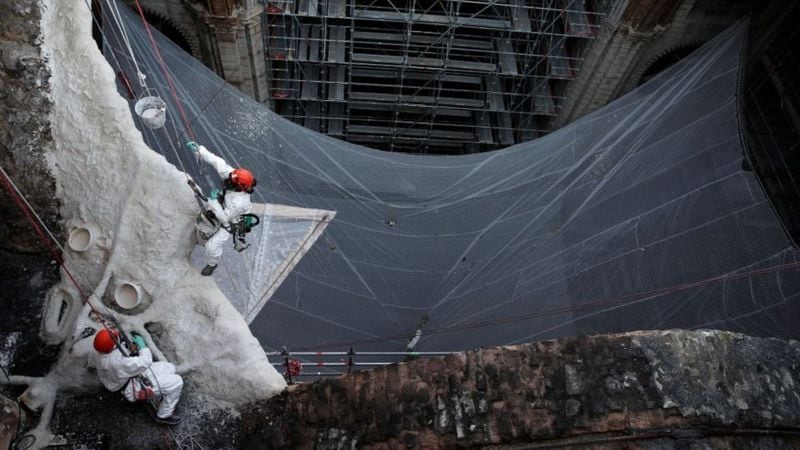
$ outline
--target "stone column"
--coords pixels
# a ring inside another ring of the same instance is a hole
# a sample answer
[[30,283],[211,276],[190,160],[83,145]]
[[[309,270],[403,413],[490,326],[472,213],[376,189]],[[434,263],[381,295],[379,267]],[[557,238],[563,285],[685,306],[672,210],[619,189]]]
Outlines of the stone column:
[[[212,9],[205,15],[204,20],[209,29],[211,36],[211,44],[215,70],[227,81],[259,102],[267,100],[267,71],[263,45],[263,33],[261,19],[261,7],[255,5],[239,8],[222,8]],[[215,15],[214,12],[224,12],[228,15]]]
[[210,42],[216,72],[231,84],[240,89],[242,85],[242,79],[239,50],[237,40],[238,30],[240,27],[239,18],[234,16],[216,16],[209,13],[205,15],[204,20],[210,32]]
[[263,10],[259,7],[249,9],[240,13],[241,35],[239,39],[240,62],[242,69],[243,76],[241,90],[249,94],[260,103],[268,100],[267,78],[267,66],[264,53],[264,40],[261,15]]
[[623,93],[622,89],[648,47],[669,25],[680,5],[684,3],[694,3],[694,0],[671,0],[667,1],[651,0],[621,0],[611,8],[602,24],[597,38],[586,53],[586,58],[576,80],[569,86],[566,97],[558,116],[554,120],[551,129],[559,128],[599,108]]

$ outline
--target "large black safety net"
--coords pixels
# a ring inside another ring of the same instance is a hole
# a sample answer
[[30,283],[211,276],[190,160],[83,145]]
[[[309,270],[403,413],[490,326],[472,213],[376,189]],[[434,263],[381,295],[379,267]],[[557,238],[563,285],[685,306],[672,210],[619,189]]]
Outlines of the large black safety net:
[[[678,64],[608,106],[542,138],[499,151],[463,156],[425,156],[382,152],[330,138],[287,121],[235,89],[152,29],[152,42],[139,16],[120,8],[133,53],[151,88],[167,102],[169,119],[163,133],[144,133],[148,144],[185,169],[208,190],[218,181],[179,145],[192,137],[234,164],[252,169],[259,180],[255,201],[337,211],[337,216],[250,325],[265,348],[318,349],[346,348],[354,342],[359,350],[401,350],[420,324],[424,324],[418,350],[444,351],[570,335],[668,328],[717,328],[764,336],[800,338],[798,298],[800,287],[799,258],[753,173],[747,170],[738,117],[739,66],[747,25],[737,24]],[[106,21],[109,62],[134,81],[136,72],[113,18]],[[233,276],[259,277],[257,271]]]

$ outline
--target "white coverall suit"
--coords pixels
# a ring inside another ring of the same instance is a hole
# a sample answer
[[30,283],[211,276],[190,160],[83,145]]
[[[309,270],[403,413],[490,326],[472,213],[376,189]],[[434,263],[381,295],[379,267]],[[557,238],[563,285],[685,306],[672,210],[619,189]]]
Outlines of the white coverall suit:
[[[208,207],[216,216],[223,226],[228,227],[239,219],[241,215],[250,213],[252,205],[249,193],[231,190],[225,190],[224,207],[216,200],[209,200]],[[226,229],[220,228],[209,239],[205,245],[205,264],[217,266],[223,252],[223,248],[231,235]],[[200,159],[214,167],[223,180],[227,179],[234,168],[228,165],[223,159],[209,151],[206,147],[198,145],[198,154]]]
[[171,416],[180,398],[183,385],[182,377],[175,373],[175,366],[168,362],[159,361],[153,362],[151,351],[146,348],[139,350],[139,356],[124,356],[117,348],[106,354],[94,352],[90,364],[95,367],[102,384],[109,390],[115,392],[125,388],[122,392],[126,399],[131,402],[136,402],[136,392],[145,389],[134,376],[141,375],[148,379],[155,394],[163,397],[156,415],[163,419]]

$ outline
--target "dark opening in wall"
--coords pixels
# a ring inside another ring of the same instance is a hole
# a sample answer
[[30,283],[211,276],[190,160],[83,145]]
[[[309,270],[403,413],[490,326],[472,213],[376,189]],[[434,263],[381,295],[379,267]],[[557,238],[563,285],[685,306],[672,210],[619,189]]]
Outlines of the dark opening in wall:
[[795,26],[800,17],[800,7],[794,5],[792,11],[775,24],[772,14],[753,21],[749,40],[752,44],[747,53],[746,69],[740,104],[749,156],[746,162],[751,164],[772,205],[795,244],[800,243],[800,80],[800,30]]
[[[191,48],[188,42],[173,23],[167,18],[157,15],[146,9],[144,11],[145,17],[150,26],[154,27],[187,53],[192,54]],[[134,10],[138,13],[134,6]]]
[[679,47],[668,52],[657,59],[651,64],[643,74],[638,84],[638,85],[642,85],[658,74],[670,67],[696,50],[701,45],[697,44]]
[[[145,9],[144,14],[149,25],[156,29],[189,54],[193,53],[188,42],[173,23],[167,19],[151,12]],[[103,51],[103,36],[99,26],[103,26],[104,20],[113,20],[109,12],[107,11],[108,3],[102,0],[92,0],[92,11],[94,19],[92,26],[92,36],[97,43],[99,48]],[[138,11],[133,5],[132,9],[138,16]]]

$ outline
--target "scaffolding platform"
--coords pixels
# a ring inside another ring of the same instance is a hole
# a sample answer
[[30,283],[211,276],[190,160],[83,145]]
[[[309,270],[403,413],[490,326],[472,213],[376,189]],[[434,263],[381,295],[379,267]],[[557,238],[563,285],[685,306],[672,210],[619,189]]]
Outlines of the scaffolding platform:
[[596,36],[603,13],[595,10],[597,4],[580,0],[518,0],[461,2],[455,1],[421,3],[408,1],[281,0],[268,3],[262,19],[269,30],[265,44],[273,109],[289,119],[340,138],[395,151],[453,153],[470,153],[498,148],[541,136],[559,109],[566,84],[575,78],[581,65],[583,50]]

